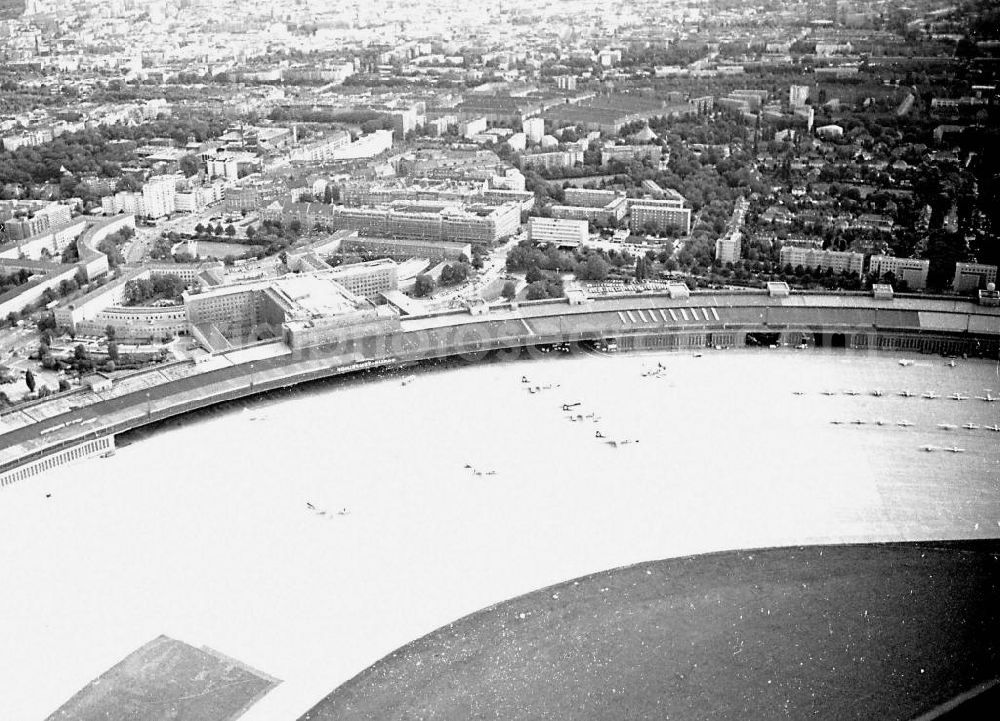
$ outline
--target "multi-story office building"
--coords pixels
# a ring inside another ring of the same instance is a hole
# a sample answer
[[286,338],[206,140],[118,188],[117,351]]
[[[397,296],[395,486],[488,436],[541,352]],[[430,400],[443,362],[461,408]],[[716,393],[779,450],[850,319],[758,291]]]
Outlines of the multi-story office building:
[[468,243],[433,240],[401,239],[353,236],[343,240],[341,246],[342,252],[369,252],[398,259],[425,258],[435,261],[456,261],[464,258],[468,261],[472,256],[472,245]]
[[610,226],[615,225],[626,216],[628,208],[628,201],[625,196],[614,191],[605,190],[568,188],[565,191],[565,205],[555,205],[552,209],[554,217],[561,218],[586,220]]
[[715,259],[723,263],[735,263],[741,258],[741,243],[742,237],[740,231],[734,231],[716,240]]
[[265,338],[281,337],[294,349],[398,328],[398,314],[383,306],[377,307],[343,285],[350,284],[373,296],[382,291],[376,288],[393,289],[395,281],[395,263],[385,260],[311,273],[293,274],[280,278],[217,287],[198,294],[184,294],[184,300],[191,332],[205,346],[214,351],[227,350]]
[[49,128],[26,131],[16,135],[8,135],[0,138],[4,150],[8,152],[12,152],[22,147],[31,147],[41,145],[45,143],[50,142],[54,139],[54,132]]
[[472,138],[478,134],[486,132],[487,126],[487,121],[484,116],[479,118],[471,119],[460,122],[459,127],[459,131],[462,137],[467,139]]
[[142,191],[145,212],[148,217],[157,218],[175,212],[176,208],[175,204],[176,186],[178,176],[171,175],[151,176],[143,186]]
[[289,155],[290,161],[311,162],[319,162],[333,159],[337,151],[347,147],[351,141],[351,134],[345,131],[334,131],[329,135],[310,143],[306,143],[292,149]]
[[291,222],[294,218],[307,227],[319,222],[335,229],[355,230],[364,236],[434,240],[480,244],[492,244],[516,233],[520,226],[521,205],[517,203],[494,205],[483,203],[464,205],[431,201],[396,201],[388,208],[361,208],[330,206],[318,203],[287,204],[274,209],[270,206],[263,211],[263,217]]
[[746,101],[752,110],[757,110],[766,102],[769,96],[768,91],[761,89],[738,89],[730,92],[728,97]]
[[805,85],[791,85],[789,91],[789,105],[793,108],[799,107],[805,105],[809,95],[809,86]]
[[197,212],[212,203],[223,200],[225,188],[220,182],[205,186],[197,186],[175,194],[175,209],[180,212]]
[[378,297],[380,293],[398,289],[397,263],[390,259],[379,259],[372,261],[342,266],[333,269],[326,275],[353,294],[370,300]]
[[523,121],[522,126],[523,131],[530,143],[539,144],[544,134],[544,119],[535,117],[537,118],[529,118]]
[[662,148],[657,145],[607,145],[601,149],[601,165],[606,165],[613,161],[628,162],[635,160],[649,160],[654,163],[658,163],[662,157]]
[[153,176],[143,185],[141,192],[120,192],[110,196],[106,196],[101,199],[102,210],[105,215],[113,215],[123,213],[140,217],[157,218],[167,215],[176,211],[176,184],[179,176],[171,175]]
[[601,208],[623,196],[615,191],[609,190],[574,188],[570,187],[565,189],[565,204],[575,206]]
[[32,215],[25,217],[6,220],[4,225],[8,238],[15,240],[23,240],[47,231],[70,223],[71,219],[70,206],[58,203],[49,203],[39,208],[34,209]]
[[660,229],[675,228],[683,235],[689,234],[691,227],[691,209],[682,207],[684,201],[672,199],[659,200],[647,199],[633,199],[629,201],[630,227],[633,231],[642,231],[649,223]]
[[881,279],[885,274],[890,273],[895,277],[896,282],[905,281],[910,289],[922,289],[926,287],[929,265],[929,261],[925,260],[879,255],[875,255],[870,258],[869,272]]
[[561,90],[572,91],[576,90],[577,84],[577,76],[569,75],[556,76],[557,88]]
[[988,283],[995,283],[997,275],[997,266],[977,263],[963,262],[957,262],[952,285],[954,291],[961,292],[986,288]]
[[453,242],[467,242],[478,245],[491,244],[515,234],[520,227],[521,210],[519,205],[505,204],[500,206],[478,205],[471,205],[461,209],[456,208],[446,209],[441,212],[442,222],[442,232],[441,239]]
[[535,168],[540,167],[548,169],[555,168],[567,168],[583,162],[583,151],[579,150],[571,150],[567,151],[557,151],[528,154],[521,156],[521,161],[524,166]]
[[393,142],[393,133],[388,130],[377,130],[370,134],[362,137],[349,144],[333,151],[333,160],[356,160],[373,158],[390,149]]
[[551,207],[553,217],[563,219],[569,219],[582,220],[606,226],[612,226],[624,215],[625,199],[613,203],[613,208],[608,209],[582,206],[555,205]]
[[530,217],[529,222],[529,239],[536,243],[552,243],[558,246],[576,246],[586,242],[588,238],[589,228],[587,220],[581,220],[535,217]]
[[863,272],[864,260],[863,254],[849,251],[833,251],[807,247],[783,246],[780,252],[780,262],[782,266],[790,265],[794,268],[800,266],[809,269],[819,268],[823,270],[831,270],[836,273],[858,273],[859,275]]

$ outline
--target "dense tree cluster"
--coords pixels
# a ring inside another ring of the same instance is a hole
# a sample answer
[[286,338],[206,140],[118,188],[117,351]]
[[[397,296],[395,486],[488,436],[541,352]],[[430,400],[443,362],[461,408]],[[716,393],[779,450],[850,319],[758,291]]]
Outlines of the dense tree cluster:
[[468,279],[470,272],[470,268],[469,264],[461,261],[445,265],[442,269],[439,278],[440,285],[457,285],[464,282]]
[[152,274],[149,278],[131,280],[126,283],[124,291],[124,300],[126,305],[142,305],[158,299],[178,300],[185,289],[185,285],[179,277],[171,274]]
[[27,283],[32,276],[30,272],[24,269],[20,269],[9,274],[0,274],[0,296],[11,290]]
[[421,273],[416,276],[414,288],[414,296],[419,298],[429,296],[433,291],[435,286],[434,279],[429,275],[425,273]]
[[111,143],[109,137],[96,130],[86,130],[74,133],[67,133],[47,143],[37,146],[19,148],[13,151],[0,151],[0,184],[27,185],[52,181],[57,182],[63,177],[63,168],[73,175],[97,174],[107,177],[117,177],[121,171],[121,165],[136,161],[134,144]]
[[[94,175],[115,178],[120,175],[122,166],[137,163],[136,146],[154,137],[169,137],[179,144],[187,143],[191,139],[201,142],[216,137],[225,130],[226,124],[222,119],[196,117],[192,115],[159,119],[151,122],[133,126],[117,124],[94,129],[63,134],[51,141],[37,146],[19,148],[13,151],[0,151],[0,184],[12,184],[25,186],[49,182],[58,183],[66,198],[72,194],[81,195],[87,191],[76,192],[77,176]],[[65,180],[66,174],[63,169],[72,176]]]

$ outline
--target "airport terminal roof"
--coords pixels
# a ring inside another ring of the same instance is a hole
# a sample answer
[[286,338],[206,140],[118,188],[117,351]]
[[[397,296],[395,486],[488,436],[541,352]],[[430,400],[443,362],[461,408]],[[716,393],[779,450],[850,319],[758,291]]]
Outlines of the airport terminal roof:
[[304,274],[286,276],[272,284],[269,291],[275,294],[288,308],[289,314],[297,318],[326,316],[355,311],[360,302],[359,298],[328,278],[318,275]]

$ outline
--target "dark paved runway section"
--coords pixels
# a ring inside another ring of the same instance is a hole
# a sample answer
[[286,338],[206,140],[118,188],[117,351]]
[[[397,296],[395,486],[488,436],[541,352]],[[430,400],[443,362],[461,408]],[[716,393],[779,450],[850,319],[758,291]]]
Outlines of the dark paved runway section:
[[397,651],[334,691],[302,720],[481,719],[656,719],[912,719],[1000,674],[1000,541],[812,547],[732,552],[654,562],[597,574],[529,594],[468,616]]
[[161,635],[137,650],[89,684],[49,717],[48,721],[232,721],[237,718],[279,682],[208,649],[199,649]]

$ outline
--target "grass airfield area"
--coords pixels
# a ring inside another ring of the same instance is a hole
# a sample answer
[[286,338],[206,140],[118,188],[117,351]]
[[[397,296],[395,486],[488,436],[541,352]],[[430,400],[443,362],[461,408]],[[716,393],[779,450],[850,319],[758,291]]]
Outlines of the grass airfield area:
[[737,551],[652,562],[592,575],[540,590],[468,616],[404,647],[348,682],[302,717],[302,721],[369,719],[705,719],[728,718],[911,719],[1000,674],[1000,541],[836,546]]

